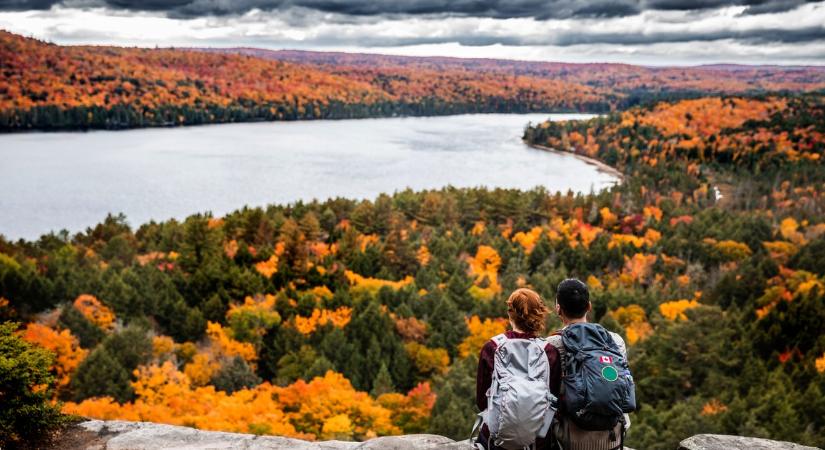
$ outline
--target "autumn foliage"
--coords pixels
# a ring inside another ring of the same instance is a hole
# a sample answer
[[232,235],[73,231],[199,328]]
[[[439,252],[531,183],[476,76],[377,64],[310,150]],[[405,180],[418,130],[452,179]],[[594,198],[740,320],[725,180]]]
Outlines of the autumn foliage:
[[52,368],[56,379],[56,386],[58,390],[67,388],[71,380],[71,376],[89,352],[81,348],[77,339],[69,330],[57,330],[38,323],[28,323],[21,336],[27,341],[51,351],[55,356]]
[[[584,121],[547,122],[525,128],[527,143],[582,153],[618,168],[625,174],[620,185],[591,194],[452,187],[418,192],[407,190],[369,200],[336,199],[241,209],[221,217],[204,214],[131,228],[124,219],[113,217],[75,236],[0,243],[0,309],[27,322],[17,332],[58,356],[52,369],[60,381],[57,398],[66,402],[66,411],[95,417],[158,421],[202,428],[325,439],[365,439],[372,436],[425,431],[463,439],[475,416],[473,401],[477,352],[491,338],[507,329],[506,297],[515,287],[531,287],[551,300],[561,279],[578,276],[590,287],[592,306],[588,319],[624,336],[641,405],[627,444],[635,448],[669,450],[688,434],[756,430],[766,436],[818,446],[825,438],[821,415],[825,378],[825,349],[820,326],[825,320],[825,172],[822,167],[825,108],[820,94],[704,97],[653,104]],[[246,56],[209,54],[230,64],[264,64]],[[549,330],[562,326],[558,317],[549,315]],[[127,49],[120,57],[154,52]],[[398,73],[413,69],[396,60]],[[72,49],[94,55],[102,49]],[[602,87],[610,80],[593,73]],[[766,76],[766,85],[781,82]]]
[[114,327],[115,316],[111,309],[102,304],[98,299],[90,295],[81,295],[73,302],[73,306],[87,318],[91,322],[106,331],[111,331]]
[[471,72],[455,68],[430,69],[336,70],[303,63],[287,62],[247,55],[193,50],[120,48],[114,47],[62,47],[0,31],[0,60],[4,61],[3,77],[0,81],[0,110],[3,129],[38,128],[115,128],[239,121],[256,119],[281,120],[364,117],[403,113],[420,115],[428,113],[568,109],[610,108],[610,103],[601,90],[577,83],[525,75],[504,77],[483,71]]
[[428,416],[434,400],[427,384],[419,386],[406,395],[384,396],[376,400],[365,393],[356,391],[345,377],[331,371],[308,382],[302,380],[283,388],[266,383],[229,394],[216,390],[213,386],[195,387],[186,374],[175,369],[173,364],[167,361],[161,365],[153,365],[141,368],[134,386],[137,398],[133,403],[118,404],[109,398],[90,399],[78,404],[69,403],[63,408],[66,412],[102,419],[120,419],[158,422],[196,427],[202,429],[261,434],[272,434],[312,439],[364,439],[381,435],[400,434],[405,427],[413,427]]
[[463,340],[458,348],[459,354],[463,357],[474,356],[478,354],[485,343],[493,337],[506,331],[508,322],[504,319],[486,319],[482,321],[477,315],[466,319],[470,335]]
[[[0,60],[5,61],[0,86],[0,129],[116,128],[179,125],[256,120],[283,120],[483,112],[576,111],[609,111],[638,102],[638,92],[655,93],[717,92],[738,93],[759,90],[815,90],[825,87],[823,72],[807,68],[792,70],[777,68],[657,68],[603,64],[573,64],[439,58],[418,58],[260,50],[148,49],[88,46],[57,46],[2,31],[0,35]],[[689,132],[713,120],[715,110],[721,112],[724,126],[736,122],[740,107],[711,103],[702,108],[686,105],[697,118],[682,126],[678,110],[642,122],[665,126],[673,133]],[[584,136],[571,135],[574,141]],[[689,140],[695,145],[698,135]]]

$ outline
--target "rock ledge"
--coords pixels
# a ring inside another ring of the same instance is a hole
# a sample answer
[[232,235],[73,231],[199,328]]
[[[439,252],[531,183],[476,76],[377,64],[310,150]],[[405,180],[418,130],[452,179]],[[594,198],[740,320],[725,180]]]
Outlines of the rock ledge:
[[[308,441],[292,438],[199,430],[192,428],[145,422],[87,420],[70,426],[55,439],[51,449],[72,450],[223,450],[233,449],[254,450],[447,450],[473,450],[467,440],[457,442],[442,436],[424,434],[382,437],[362,442],[332,441]],[[678,450],[814,450],[818,449],[792,443],[745,437],[703,434],[694,436],[681,442]]]
[[319,441],[315,442],[276,436],[259,436],[247,434],[207,431],[184,427],[144,422],[90,420],[74,425],[74,446],[60,447],[69,450],[218,450],[230,449],[261,450],[404,450],[420,449],[471,450],[472,446],[467,441],[457,442],[442,436],[421,434],[375,438],[364,442],[330,441]]
[[736,436],[705,434],[700,434],[684,440],[680,444],[679,450],[819,450],[815,447],[805,446],[789,442],[775,441],[766,439]]

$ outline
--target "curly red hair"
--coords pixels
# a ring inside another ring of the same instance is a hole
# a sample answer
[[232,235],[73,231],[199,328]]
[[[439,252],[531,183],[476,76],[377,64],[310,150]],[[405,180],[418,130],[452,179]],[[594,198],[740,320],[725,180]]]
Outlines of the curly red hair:
[[522,331],[530,333],[537,334],[544,331],[545,327],[545,317],[548,311],[540,295],[536,292],[527,288],[521,288],[514,291],[509,297],[507,301],[508,309],[508,315],[515,325]]

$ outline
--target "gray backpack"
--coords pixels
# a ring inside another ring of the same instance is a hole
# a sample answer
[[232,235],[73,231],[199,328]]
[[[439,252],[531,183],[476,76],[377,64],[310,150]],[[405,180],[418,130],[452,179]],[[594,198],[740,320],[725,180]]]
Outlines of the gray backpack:
[[489,443],[507,450],[528,448],[534,444],[537,438],[543,438],[547,435],[555,413],[557,398],[549,391],[549,382],[550,370],[544,347],[549,343],[542,338],[524,339],[508,339],[503,333],[494,337],[493,341],[497,344],[491,386],[487,392],[487,409],[480,413],[473,431],[473,435],[482,423],[486,424],[490,432]]

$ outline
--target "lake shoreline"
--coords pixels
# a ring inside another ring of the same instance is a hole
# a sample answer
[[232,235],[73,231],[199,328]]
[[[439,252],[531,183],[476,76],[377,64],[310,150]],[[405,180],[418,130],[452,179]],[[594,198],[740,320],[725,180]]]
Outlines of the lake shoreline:
[[576,158],[596,167],[598,171],[614,176],[619,179],[619,183],[624,182],[624,174],[616,168],[609,165],[600,160],[570,151],[561,150],[537,144],[532,144],[524,141],[525,145],[536,149],[553,153],[570,155]]
[[556,109],[519,111],[515,112],[500,109],[456,111],[441,113],[411,114],[410,113],[398,114],[394,113],[345,116],[315,117],[305,117],[282,119],[271,119],[256,117],[247,119],[180,123],[169,122],[163,123],[150,123],[133,125],[91,126],[37,127],[10,127],[0,126],[0,136],[17,134],[82,133],[101,131],[122,132],[135,130],[158,129],[174,129],[236,124],[263,123],[283,123],[316,122],[356,121],[376,119],[431,118],[473,115],[520,115],[543,114],[549,115],[570,114],[590,114],[595,115],[606,114],[602,112],[595,112],[581,111],[570,108],[558,108]]
[[35,239],[53,230],[81,231],[100,222],[110,213],[124,213],[133,226],[208,211],[221,216],[245,205],[258,206],[334,198],[373,199],[381,194],[409,189],[416,191],[450,186],[460,188],[482,187],[527,190],[540,186],[550,191],[587,193],[611,188],[620,179],[585,161],[533,150],[521,141],[524,124],[555,120],[588,119],[592,114],[532,114],[474,114],[437,117],[384,118],[340,121],[309,121],[250,123],[157,129],[137,129],[121,132],[106,131],[10,134],[0,136],[0,192],[0,208],[8,214],[0,228],[5,237]]

